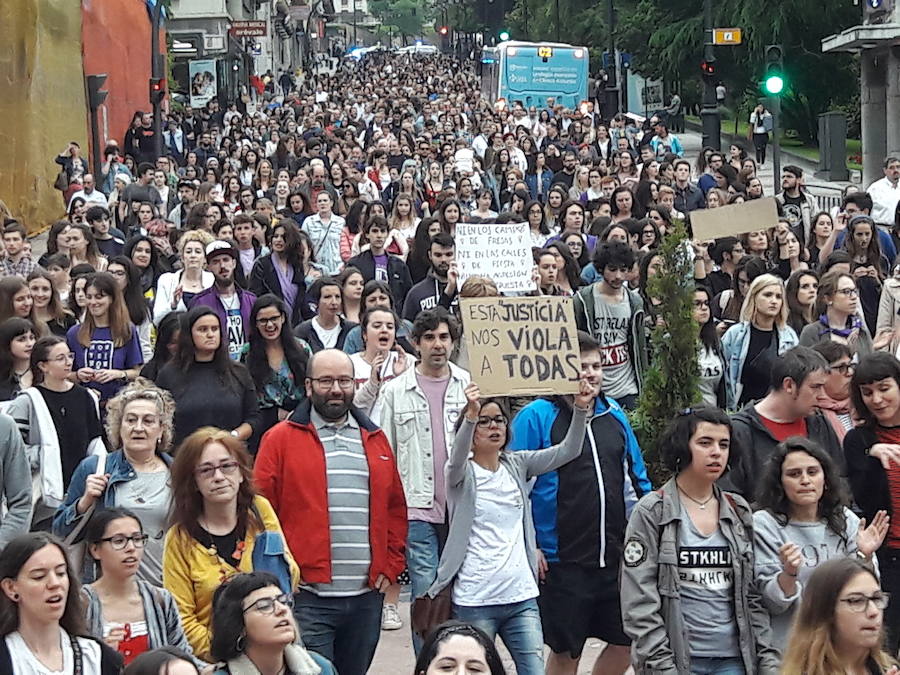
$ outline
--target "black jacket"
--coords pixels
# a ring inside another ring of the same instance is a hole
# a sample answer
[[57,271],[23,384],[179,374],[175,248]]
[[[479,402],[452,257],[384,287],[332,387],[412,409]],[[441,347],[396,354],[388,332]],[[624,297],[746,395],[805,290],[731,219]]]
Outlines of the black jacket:
[[[309,345],[313,352],[315,353],[324,349],[322,342],[312,324],[312,319],[308,319],[299,324],[294,330],[295,337],[305,340]],[[357,325],[339,316],[340,329],[334,349],[342,350],[345,340],[351,329]]]
[[877,511],[884,510],[893,518],[888,478],[880,460],[867,454],[868,450],[875,444],[879,442],[874,431],[866,427],[856,427],[847,432],[843,444],[848,470],[848,477],[853,499],[862,512],[862,516],[870,523]]
[[[249,290],[259,298],[264,294],[271,293],[284,300],[283,291],[272,258],[272,254],[268,254],[257,259],[252,269],[249,281]],[[301,266],[294,266],[293,283],[297,290],[296,297],[290,319],[290,326],[296,326],[305,319],[311,317],[303,315],[308,305],[305,301],[306,291],[304,271]]]
[[412,287],[404,300],[401,317],[406,320],[414,321],[419,312],[428,309],[434,309],[439,306],[449,310],[455,297],[447,295],[445,291],[448,282],[438,280],[430,270],[425,279]]
[[[413,286],[408,268],[402,259],[396,256],[387,254],[387,266],[388,281],[394,300],[394,307],[403,307],[405,299]],[[375,279],[376,265],[371,250],[366,250],[349,260],[347,265],[358,268],[366,282]]]
[[[754,406],[756,402],[751,402],[732,417],[732,437],[733,457],[730,470],[719,482],[722,489],[739,493],[751,502],[755,499],[756,482],[762,474],[765,463],[772,455],[779,442],[766,427]],[[806,418],[807,430],[807,437],[818,444],[835,462],[841,476],[847,477],[847,470],[842,447],[830,423],[819,410]]]

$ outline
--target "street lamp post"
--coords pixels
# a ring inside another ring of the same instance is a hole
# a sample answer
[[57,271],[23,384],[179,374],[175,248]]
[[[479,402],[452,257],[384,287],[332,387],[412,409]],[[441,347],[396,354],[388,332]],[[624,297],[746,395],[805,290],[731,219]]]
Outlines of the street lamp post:
[[[702,140],[703,146],[711,147],[717,150],[721,149],[721,122],[716,97],[716,78],[709,74],[704,74],[704,85],[701,110],[702,132]],[[708,64],[715,64],[715,57],[712,36],[713,29],[712,20],[712,0],[704,0],[703,8],[704,12],[704,61]]]
[[[159,33],[161,25],[162,4],[161,0],[156,0],[153,9],[151,27],[151,77],[156,80],[163,77],[159,51]],[[152,113],[153,119],[152,124],[154,136],[154,152],[157,157],[162,156],[163,152],[161,116],[161,101],[155,99],[152,103]]]

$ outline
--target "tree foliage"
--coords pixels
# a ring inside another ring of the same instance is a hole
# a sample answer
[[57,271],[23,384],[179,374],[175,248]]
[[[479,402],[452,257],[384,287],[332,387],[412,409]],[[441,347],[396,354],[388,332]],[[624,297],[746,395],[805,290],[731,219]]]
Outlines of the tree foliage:
[[[741,27],[745,41],[741,46],[716,47],[717,71],[735,100],[741,102],[759,96],[765,45],[778,43],[784,46],[787,90],[782,98],[785,126],[795,130],[803,140],[812,141],[817,137],[817,114],[851,103],[858,90],[858,72],[855,60],[851,55],[821,53],[821,39],[860,22],[860,8],[845,0],[792,0],[788,2],[764,2],[744,0],[716,0],[713,4],[713,24],[718,27]],[[704,40],[702,6],[701,0],[614,0],[616,15],[616,37],[618,49],[632,54],[632,68],[645,77],[663,78],[678,88],[688,81],[699,82]],[[582,0],[558,0],[560,4],[562,41],[592,46],[592,63],[596,63],[608,40],[607,4]],[[555,0],[518,0],[507,18],[515,36],[532,40],[550,40],[556,37]]]
[[648,281],[648,295],[665,299],[658,311],[663,323],[654,327],[651,342],[653,349],[651,365],[644,377],[644,386],[637,409],[632,416],[632,422],[643,452],[651,479],[656,484],[662,483],[667,476],[657,452],[657,441],[666,424],[679,412],[700,400],[698,385],[699,379],[697,360],[689,356],[696,354],[698,346],[698,330],[692,314],[693,290],[693,262],[686,244],[686,231],[683,223],[678,222],[673,230],[667,234],[656,253],[663,258],[662,271]]
[[385,33],[391,29],[403,36],[404,40],[421,35],[426,22],[433,20],[433,15],[428,6],[411,0],[370,0],[368,7],[371,14],[382,22],[379,31]]

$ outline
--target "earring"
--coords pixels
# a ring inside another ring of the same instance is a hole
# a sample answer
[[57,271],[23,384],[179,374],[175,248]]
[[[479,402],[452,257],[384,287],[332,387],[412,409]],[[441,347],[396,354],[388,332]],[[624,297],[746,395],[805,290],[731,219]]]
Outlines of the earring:
[[19,594],[18,593],[14,593],[12,597],[12,599],[14,602],[18,602],[20,598]]
[[237,638],[235,645],[235,649],[239,652],[243,652],[245,648],[246,637],[244,633]]

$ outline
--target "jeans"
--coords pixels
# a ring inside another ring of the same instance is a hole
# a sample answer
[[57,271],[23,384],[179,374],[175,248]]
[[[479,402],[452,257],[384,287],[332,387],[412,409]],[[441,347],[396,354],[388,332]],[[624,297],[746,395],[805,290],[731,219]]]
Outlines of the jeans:
[[[411,584],[411,600],[424,596],[436,578],[439,561],[447,533],[447,526],[416,520],[410,520],[408,524],[407,547],[406,552],[408,572]],[[421,638],[413,631],[412,635],[414,651],[417,657],[423,643]]]
[[453,604],[452,613],[454,618],[474,625],[484,631],[493,642],[498,633],[514,661],[518,675],[544,675],[543,636],[537,600],[533,598],[515,603],[478,607],[470,607]]
[[693,657],[691,660],[691,675],[745,675],[743,660],[738,657],[725,658],[707,657]]
[[302,640],[306,648],[323,656],[329,660],[340,675],[366,675],[375,653],[380,635],[383,594],[373,590],[359,596],[343,597],[321,597],[302,589],[295,596],[294,614],[300,627]]

